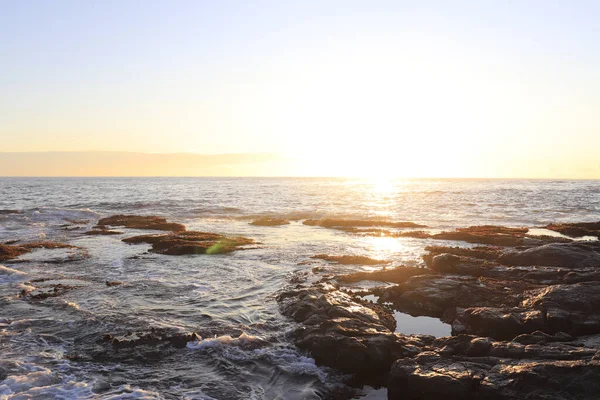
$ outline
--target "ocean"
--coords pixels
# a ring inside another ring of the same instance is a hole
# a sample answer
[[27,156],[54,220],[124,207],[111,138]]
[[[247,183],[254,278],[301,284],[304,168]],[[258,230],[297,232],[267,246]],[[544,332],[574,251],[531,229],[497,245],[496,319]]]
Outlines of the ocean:
[[[382,266],[333,264],[310,257],[318,254],[363,256],[390,261],[386,268],[401,265],[423,267],[424,248],[435,241],[428,239],[365,236],[303,224],[302,220],[330,218],[412,221],[433,232],[475,225],[494,225],[540,227],[552,222],[583,222],[600,220],[600,180],[382,180],[297,178],[0,178],[0,213],[0,242],[58,241],[78,248],[40,249],[1,263],[0,270],[0,398],[90,398],[113,399],[137,398],[198,399],[325,399],[339,390],[344,377],[337,371],[317,365],[310,355],[297,350],[289,336],[298,325],[280,314],[276,297],[284,288],[332,274],[377,270]],[[249,237],[258,243],[250,248],[226,254],[173,256],[147,252],[149,245],[130,245],[120,239],[145,232],[122,228],[123,234],[90,236],[85,234],[100,218],[117,214],[153,215],[186,225],[186,229]],[[155,331],[176,333],[195,332],[197,336],[182,347],[161,347],[152,353],[127,349],[116,355],[107,352],[102,342],[107,336],[132,335]],[[398,333],[450,334],[449,327],[432,318],[421,319],[398,313]],[[38,282],[55,282],[70,288],[62,294],[36,301],[19,295]],[[262,216],[288,219],[291,224],[280,226],[254,226],[249,223]],[[385,389],[363,388],[364,398],[385,398]],[[361,282],[349,288],[361,290]]]

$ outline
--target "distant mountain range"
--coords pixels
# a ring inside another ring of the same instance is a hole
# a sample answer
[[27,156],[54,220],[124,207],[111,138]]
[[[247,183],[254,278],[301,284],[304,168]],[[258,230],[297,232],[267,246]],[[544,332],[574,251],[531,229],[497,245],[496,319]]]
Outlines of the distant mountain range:
[[286,162],[286,157],[273,153],[258,153],[218,154],[212,155],[188,153],[164,153],[160,154],[127,152],[97,151],[85,151],[83,152],[0,152],[0,176],[278,176],[285,175],[284,169],[274,167]]

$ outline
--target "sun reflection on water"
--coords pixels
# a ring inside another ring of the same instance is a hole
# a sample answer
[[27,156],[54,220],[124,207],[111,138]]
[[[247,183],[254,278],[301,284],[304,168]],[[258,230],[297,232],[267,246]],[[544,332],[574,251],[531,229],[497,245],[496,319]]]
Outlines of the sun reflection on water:
[[404,246],[401,240],[397,238],[389,237],[365,237],[366,244],[371,248],[371,257],[377,259],[388,260],[395,254],[400,253],[404,250]]
[[378,177],[373,180],[373,190],[374,194],[379,195],[390,195],[394,190],[394,185],[391,179],[381,176],[383,177]]

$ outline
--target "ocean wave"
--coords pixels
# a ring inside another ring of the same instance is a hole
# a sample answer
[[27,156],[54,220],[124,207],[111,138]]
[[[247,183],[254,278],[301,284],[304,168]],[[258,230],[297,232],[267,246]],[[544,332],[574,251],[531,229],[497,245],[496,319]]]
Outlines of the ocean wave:
[[24,279],[28,274],[22,271],[21,271],[1,265],[0,266],[0,282],[5,283],[3,282],[7,282],[18,281]]

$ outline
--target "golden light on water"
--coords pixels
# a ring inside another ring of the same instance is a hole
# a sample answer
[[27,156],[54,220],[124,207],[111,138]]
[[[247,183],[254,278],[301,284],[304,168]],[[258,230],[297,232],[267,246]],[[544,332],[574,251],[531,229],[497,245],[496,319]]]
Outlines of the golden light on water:
[[394,184],[391,178],[384,176],[378,176],[373,179],[373,192],[377,195],[389,195],[393,192],[394,188]]

